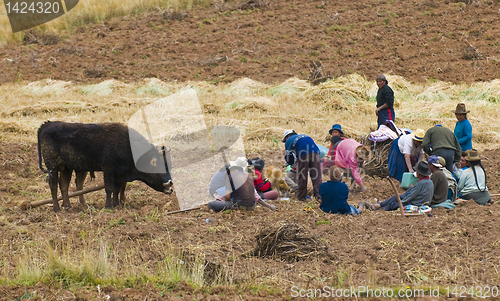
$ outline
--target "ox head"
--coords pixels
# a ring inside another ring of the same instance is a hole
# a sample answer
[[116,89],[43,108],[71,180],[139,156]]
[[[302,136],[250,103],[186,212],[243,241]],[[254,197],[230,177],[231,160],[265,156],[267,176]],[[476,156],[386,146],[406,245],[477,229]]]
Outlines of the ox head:
[[170,157],[168,151],[163,147],[157,148],[153,147],[137,160],[136,165],[137,170],[141,172],[143,181],[152,188],[163,193],[170,194],[173,192],[172,186],[173,186],[172,178],[169,169]]

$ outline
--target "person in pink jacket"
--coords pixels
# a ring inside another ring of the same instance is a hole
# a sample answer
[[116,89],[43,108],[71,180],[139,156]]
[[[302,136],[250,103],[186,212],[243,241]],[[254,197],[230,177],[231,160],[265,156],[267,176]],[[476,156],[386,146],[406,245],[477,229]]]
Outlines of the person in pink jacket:
[[[336,154],[334,160],[334,165],[345,170],[350,169],[353,177],[356,182],[360,187],[362,192],[366,191],[366,187],[364,186],[359,173],[358,168],[363,167],[364,161],[372,158],[373,154],[368,146],[364,146],[353,139],[345,139],[338,143],[336,150]],[[354,182],[350,188],[351,189],[353,188]]]

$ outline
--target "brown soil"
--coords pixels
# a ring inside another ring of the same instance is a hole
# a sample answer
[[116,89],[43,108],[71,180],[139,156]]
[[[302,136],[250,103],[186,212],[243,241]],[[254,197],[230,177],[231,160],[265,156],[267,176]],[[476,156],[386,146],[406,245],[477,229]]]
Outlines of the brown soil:
[[[24,212],[20,208],[21,203],[50,197],[49,190],[38,167],[37,145],[0,142],[0,201],[4,209],[0,219],[0,241],[14,254],[31,241],[68,239],[76,242],[82,234],[108,229],[102,234],[118,250],[127,248],[131,242],[141,245],[142,255],[137,265],[150,263],[152,267],[165,256],[147,242],[170,239],[176,247],[199,246],[209,249],[206,259],[229,270],[236,285],[232,287],[215,287],[209,292],[183,283],[167,290],[146,285],[132,288],[92,287],[74,291],[62,288],[59,283],[30,286],[0,286],[0,300],[19,300],[37,294],[39,300],[258,300],[289,299],[291,286],[315,288],[326,282],[334,286],[365,285],[392,287],[415,283],[420,286],[455,285],[498,285],[499,231],[493,223],[500,212],[499,204],[483,207],[469,201],[454,210],[433,210],[432,215],[404,219],[386,212],[367,212],[357,217],[325,214],[314,205],[312,210],[303,211],[306,204],[293,201],[273,202],[281,210],[275,214],[259,206],[255,212],[235,211],[228,214],[215,214],[202,210],[166,216],[162,213],[178,209],[175,197],[158,194],[140,182],[127,188],[128,200],[122,210],[104,211],[104,193],[100,191],[86,195],[88,204],[101,213],[93,215],[85,214],[90,210],[72,199],[73,209],[56,214],[48,204]],[[498,76],[499,36],[498,1],[378,1],[287,1],[279,0],[255,9],[231,2],[188,12],[153,13],[114,19],[102,24],[82,26],[56,43],[4,46],[0,51],[0,83],[22,80],[30,81],[48,78],[87,83],[113,78],[132,82],[147,77],[157,77],[165,81],[183,80],[231,81],[242,76],[265,82],[279,82],[294,76],[304,79],[310,77],[311,61],[321,61],[323,76],[336,76],[357,72],[371,79],[381,72],[400,75],[414,82],[434,79],[458,83],[491,80]],[[292,263],[276,259],[243,256],[256,248],[255,235],[262,229],[280,222],[297,223],[312,235],[317,235],[328,248],[328,255]],[[393,194],[386,179],[370,178],[365,180],[369,193],[352,193],[349,201],[353,205],[364,199],[385,199]],[[484,153],[490,193],[498,193],[500,150],[489,150]],[[275,290],[236,288],[261,277],[276,279]],[[257,154],[269,164],[280,166],[282,154],[265,152]],[[107,229],[109,222],[120,219],[126,223]],[[158,209],[157,219],[147,218]],[[2,260],[2,269],[15,269],[12,265],[5,266]],[[234,255],[234,261],[228,261],[228,254]],[[419,274],[424,269],[427,279]],[[264,1],[245,1],[258,4]]]
[[[22,202],[49,196],[48,184],[43,182],[43,173],[38,169],[37,146],[29,144],[11,144],[0,142],[0,195],[4,210],[0,221],[1,239],[10,245],[10,252],[17,254],[23,246],[32,241],[47,240],[54,244],[62,244],[65,240],[78,242],[82,233],[94,233],[103,231],[100,237],[112,243],[115,250],[126,250],[132,242],[141,245],[141,258],[135,263],[140,266],[146,262],[152,268],[166,256],[148,242],[166,240],[167,235],[177,249],[184,249],[190,246],[204,246],[207,260],[214,267],[222,266],[230,271],[233,282],[240,285],[261,277],[287,279],[275,285],[278,291],[274,293],[229,287],[216,287],[208,292],[183,283],[168,289],[142,285],[124,289],[109,287],[93,287],[74,290],[63,289],[60,284],[28,286],[0,286],[0,300],[11,300],[36,294],[44,300],[68,299],[79,300],[182,300],[235,300],[241,297],[245,300],[268,300],[289,299],[292,285],[312,288],[323,287],[325,279],[334,286],[339,285],[343,270],[346,276],[341,285],[364,285],[392,287],[413,283],[421,286],[456,285],[496,285],[499,278],[495,271],[500,252],[498,241],[500,231],[492,222],[500,212],[500,205],[481,206],[469,201],[452,210],[439,209],[432,211],[432,216],[403,218],[388,212],[366,212],[357,217],[325,214],[315,204],[312,210],[302,211],[307,204],[296,201],[273,201],[281,209],[275,214],[260,206],[254,212],[236,211],[216,214],[201,210],[167,216],[162,213],[176,209],[175,198],[156,193],[143,184],[127,187],[128,199],[124,208],[112,211],[88,214],[89,209],[79,205],[77,199],[72,199],[72,209],[55,214],[48,204],[22,212],[19,206]],[[298,262],[249,256],[257,246],[255,237],[260,231],[278,223],[296,223],[310,235],[318,238],[328,248],[326,253]],[[365,183],[370,188],[368,193],[352,193],[349,200],[352,205],[364,199],[378,198],[382,200],[393,194],[386,179],[366,178]],[[485,151],[484,165],[489,176],[490,193],[497,193],[500,182],[498,174],[500,151]],[[104,205],[104,192],[98,191],[87,195],[88,204],[100,211]],[[263,153],[259,155],[270,164],[279,166],[280,153]],[[417,279],[421,268],[426,268],[426,278],[430,270],[437,279]],[[459,273],[455,278],[441,273],[458,269]],[[110,221],[123,219],[124,223],[109,228]],[[75,254],[83,246],[77,243],[73,245]],[[158,208],[157,219],[147,218]],[[2,268],[15,269],[11,263]],[[232,255],[235,260],[227,261],[228,254]],[[493,196],[495,202],[500,200],[498,196]],[[100,181],[98,172],[96,181]]]
[[498,0],[462,1],[450,0],[440,1],[432,0],[388,1],[382,0],[342,1],[245,1],[241,2],[225,1],[209,7],[186,12],[152,13],[115,18],[101,24],[90,24],[76,29],[74,33],[63,34],[59,42],[48,43],[43,36],[28,35],[24,45],[6,46],[0,49],[0,83],[22,80],[30,81],[47,78],[83,82],[98,82],[112,78],[124,81],[135,81],[145,77],[156,77],[164,81],[181,80],[231,81],[237,78],[246,77],[265,82],[281,82],[293,76],[301,78],[335,76],[358,73],[372,80],[379,73],[390,73],[402,76],[412,81],[438,80],[459,83],[491,80],[499,76],[500,61],[498,9]]

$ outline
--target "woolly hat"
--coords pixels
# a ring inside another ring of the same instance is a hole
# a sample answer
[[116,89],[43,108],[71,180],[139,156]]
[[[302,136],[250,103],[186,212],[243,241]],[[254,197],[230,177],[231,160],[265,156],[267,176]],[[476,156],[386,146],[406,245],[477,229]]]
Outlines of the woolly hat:
[[413,169],[418,173],[426,177],[430,175],[431,173],[429,166],[429,163],[426,161],[420,161]]

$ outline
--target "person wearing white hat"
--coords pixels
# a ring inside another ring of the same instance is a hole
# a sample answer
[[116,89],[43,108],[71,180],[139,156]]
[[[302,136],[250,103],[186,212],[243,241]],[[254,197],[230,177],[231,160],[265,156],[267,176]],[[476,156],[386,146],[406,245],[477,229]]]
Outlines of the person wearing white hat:
[[407,135],[402,135],[393,141],[388,156],[388,167],[389,175],[401,182],[404,172],[414,172],[413,167],[424,158],[424,152],[421,146],[425,132],[422,128],[417,130]]
[[273,211],[277,211],[277,207],[262,200],[256,191],[253,182],[253,178],[244,170],[248,165],[248,160],[244,157],[239,157],[234,161],[230,161],[229,166],[225,166],[225,184],[217,190],[214,196],[217,198],[207,204],[208,208],[213,211],[218,212],[236,207],[251,210],[255,208],[257,203]]
[[299,201],[306,201],[307,192],[308,173],[311,177],[314,191],[314,196],[317,200],[321,200],[319,189],[322,182],[322,176],[320,162],[319,149],[312,138],[303,134],[299,135],[293,130],[285,130],[282,141],[285,145],[286,153],[285,158],[286,162],[290,165],[297,163],[297,175],[298,187],[296,191],[296,194]]

